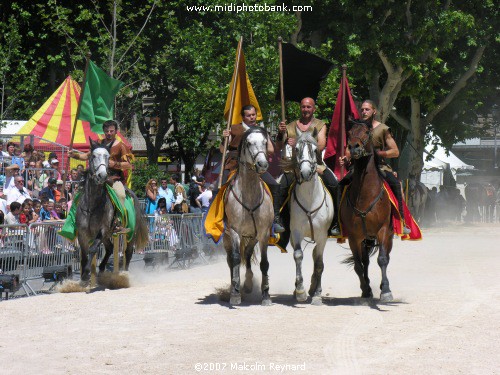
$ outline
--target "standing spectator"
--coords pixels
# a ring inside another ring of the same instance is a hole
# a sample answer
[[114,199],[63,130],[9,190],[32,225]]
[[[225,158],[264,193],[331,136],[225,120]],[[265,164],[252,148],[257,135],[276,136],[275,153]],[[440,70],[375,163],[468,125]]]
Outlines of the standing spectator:
[[5,151],[3,149],[4,144],[4,140],[2,139],[0,139],[0,157],[7,156],[9,156],[9,154]]
[[198,196],[197,200],[197,204],[201,207],[201,212],[205,214],[206,212],[207,214],[210,204],[210,202],[212,198],[212,193],[213,185],[207,184],[206,183],[202,189],[202,193]]
[[[7,144],[7,155],[10,159],[11,160],[15,155],[14,153],[16,144],[14,142],[10,141]],[[12,165],[12,162],[11,163]]]
[[21,211],[19,215],[19,222],[22,224],[29,224],[30,216],[30,207],[29,203],[25,201],[25,202],[22,203],[21,207]]
[[173,192],[169,187],[168,189],[168,182],[166,178],[162,178],[161,181],[161,185],[158,190],[158,194],[161,198],[165,198],[166,202],[166,206],[169,214],[171,212],[171,208],[175,202],[175,200]]
[[82,176],[80,174],[76,168],[72,168],[74,169],[71,169],[69,179],[70,181],[76,183],[80,182]]
[[39,199],[33,201],[33,215],[35,218],[35,214],[37,218],[36,222],[41,222],[41,219],[40,214],[42,206],[40,200],[37,200]]
[[77,170],[79,174],[80,178],[81,179],[85,170],[85,166],[82,164],[78,164],[77,166]]
[[182,184],[180,184],[178,175],[175,174],[170,177],[170,183],[174,185],[175,202],[172,208],[172,212],[177,213],[187,213],[189,209],[187,202],[187,195],[185,190]]
[[44,188],[40,191],[40,196],[44,196],[55,201],[55,192],[57,184],[57,180],[53,177],[48,178],[48,186]]
[[5,217],[5,224],[19,224],[19,215],[21,211],[21,204],[18,202],[13,202],[10,207],[10,211]]
[[150,179],[147,183],[145,188],[146,196],[146,214],[151,215],[149,214],[154,214],[157,207],[158,200],[159,198],[158,191],[158,187],[156,179]]
[[28,167],[26,170],[25,176],[26,184],[27,189],[33,192],[35,191],[39,191],[38,186],[36,182],[37,177],[36,174],[37,174],[36,169],[36,163],[32,158],[28,163]]
[[16,145],[14,149],[14,156],[12,156],[12,164],[16,164],[19,165],[22,174],[24,172],[25,166],[25,160],[22,156],[20,147]]
[[62,205],[60,202],[56,202],[54,205],[54,209],[59,219],[63,220],[66,218],[66,214],[63,209]]
[[41,191],[42,190],[48,186],[48,181],[50,177],[48,173],[48,170],[42,165],[40,170],[38,172],[38,176],[36,182],[37,190]]
[[198,185],[197,178],[196,176],[192,176],[192,180],[189,186],[188,194],[189,202],[189,209],[191,213],[197,213],[201,212],[201,208],[198,206],[197,199],[198,197],[201,193],[200,186]]
[[50,163],[52,168],[53,168],[52,177],[56,178],[56,180],[62,180],[62,176],[60,172],[59,171],[59,163],[58,159],[52,159]]
[[42,221],[50,220],[51,216],[50,217],[50,212],[48,209],[49,198],[48,198],[44,196],[41,200],[40,218],[41,222]]
[[29,192],[24,186],[25,180],[20,174],[14,177],[15,188],[9,190],[7,194],[7,205],[12,205],[13,202],[17,202],[21,204],[28,198],[32,198]]
[[26,144],[24,147],[22,156],[25,161],[28,162],[33,158],[34,154],[33,152],[34,150],[33,146],[30,144]]

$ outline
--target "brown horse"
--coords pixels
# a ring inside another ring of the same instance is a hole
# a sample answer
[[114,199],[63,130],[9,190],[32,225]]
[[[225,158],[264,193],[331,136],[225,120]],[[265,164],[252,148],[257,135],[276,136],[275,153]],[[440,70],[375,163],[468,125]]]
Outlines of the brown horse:
[[345,198],[341,203],[340,212],[341,224],[347,233],[352,255],[343,262],[353,264],[360,281],[360,285],[362,292],[362,298],[372,298],[373,295],[368,275],[369,259],[376,251],[378,246],[379,253],[377,260],[382,272],[381,292],[380,301],[387,302],[393,299],[386,273],[393,242],[393,229],[391,219],[391,203],[383,185],[384,180],[378,166],[378,160],[371,141],[372,129],[371,124],[361,121],[352,122],[352,126],[348,133],[348,145],[354,165],[352,180],[346,191]]

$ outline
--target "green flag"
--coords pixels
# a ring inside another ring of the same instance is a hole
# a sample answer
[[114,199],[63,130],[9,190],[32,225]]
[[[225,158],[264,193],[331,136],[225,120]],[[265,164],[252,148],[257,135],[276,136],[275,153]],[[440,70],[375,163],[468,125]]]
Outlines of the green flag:
[[81,99],[79,119],[90,123],[91,129],[94,133],[103,134],[102,125],[105,121],[113,119],[114,105],[114,99],[117,93],[124,83],[109,76],[101,69],[90,60],[84,84],[83,96]]

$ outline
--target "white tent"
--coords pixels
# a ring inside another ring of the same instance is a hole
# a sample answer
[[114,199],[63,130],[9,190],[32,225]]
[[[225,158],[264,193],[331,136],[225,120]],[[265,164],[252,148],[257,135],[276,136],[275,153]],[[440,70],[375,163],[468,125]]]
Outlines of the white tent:
[[4,120],[0,121],[0,134],[7,134],[12,135],[17,133],[27,121],[25,120]]
[[[451,172],[452,177],[456,180],[457,170],[469,170],[474,169],[474,167],[463,162],[455,155],[451,151],[447,154],[445,149],[441,146],[438,146],[436,151],[432,156],[431,160],[427,161],[425,160],[433,148],[433,144],[430,144],[425,147],[426,152],[424,155],[424,165],[421,176],[421,182],[430,188],[435,187],[439,188],[439,186],[445,184],[445,175]],[[440,137],[434,136],[437,140],[440,144]]]

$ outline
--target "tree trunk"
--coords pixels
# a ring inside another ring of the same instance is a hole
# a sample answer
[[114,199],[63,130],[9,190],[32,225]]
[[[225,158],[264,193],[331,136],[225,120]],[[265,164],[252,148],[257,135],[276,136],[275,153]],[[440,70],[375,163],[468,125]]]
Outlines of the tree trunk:
[[408,167],[409,174],[417,176],[417,180],[419,180],[424,163],[423,155],[425,147],[424,139],[426,131],[426,121],[420,117],[421,106],[419,100],[411,96],[411,125],[410,134],[408,138],[408,142],[410,146],[409,169]]

